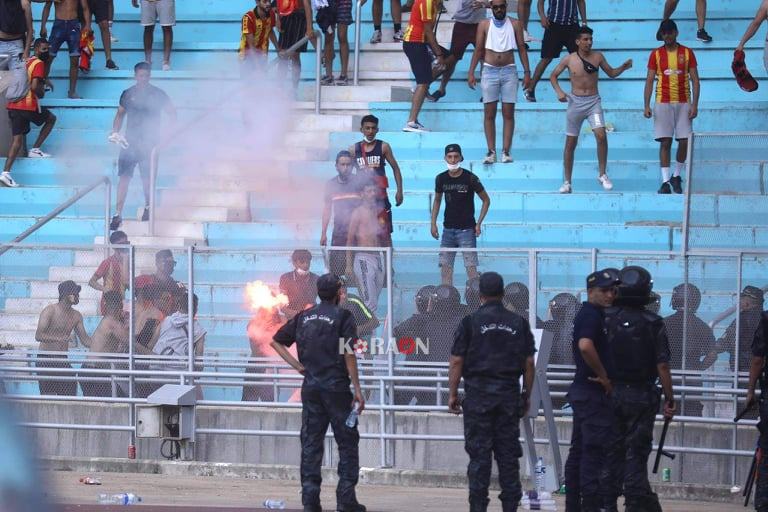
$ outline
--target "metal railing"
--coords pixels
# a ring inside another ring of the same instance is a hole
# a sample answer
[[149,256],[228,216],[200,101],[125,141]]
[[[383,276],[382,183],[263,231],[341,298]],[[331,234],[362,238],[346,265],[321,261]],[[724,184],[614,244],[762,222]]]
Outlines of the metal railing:
[[356,4],[355,19],[355,39],[354,58],[353,81],[353,85],[359,85],[359,69],[361,37],[362,11],[363,0],[357,0]]
[[8,244],[3,244],[0,248],[0,256],[15,246],[13,245],[22,241],[41,228],[60,214],[97,188],[103,185],[105,186],[104,211],[105,216],[104,233],[104,243],[107,244],[109,240],[109,228],[111,208],[111,180],[107,177],[103,177],[91,185],[79,191],[73,196],[46,215],[16,237]]

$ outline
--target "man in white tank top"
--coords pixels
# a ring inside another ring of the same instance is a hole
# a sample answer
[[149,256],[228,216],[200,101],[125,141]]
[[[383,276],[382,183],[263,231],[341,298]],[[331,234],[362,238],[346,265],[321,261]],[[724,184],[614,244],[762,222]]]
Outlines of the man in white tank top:
[[[755,35],[763,21],[768,21],[768,0],[763,0],[756,13],[755,17],[745,31],[736,50],[743,51],[746,43]],[[766,38],[764,53],[764,66],[768,72],[768,38]]]
[[523,38],[523,26],[518,20],[506,16],[507,0],[491,0],[493,19],[482,21],[478,26],[476,43],[468,75],[468,85],[474,90],[476,83],[474,72],[479,61],[484,60],[481,79],[482,96],[484,104],[484,128],[488,151],[483,163],[492,165],[496,160],[496,135],[495,122],[498,101],[502,101],[503,130],[502,163],[509,163],[513,161],[510,153],[514,128],[514,112],[518,87],[518,75],[514,53],[517,49],[524,71],[524,89],[530,85],[530,70],[527,52]]

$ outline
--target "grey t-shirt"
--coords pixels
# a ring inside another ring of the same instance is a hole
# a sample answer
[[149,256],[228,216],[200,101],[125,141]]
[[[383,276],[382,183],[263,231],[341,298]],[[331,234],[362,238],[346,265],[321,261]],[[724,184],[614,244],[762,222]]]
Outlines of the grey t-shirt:
[[462,0],[460,8],[454,13],[453,19],[458,22],[469,24],[476,24],[485,19],[486,19],[486,9],[481,7],[476,9],[472,7],[475,0]]

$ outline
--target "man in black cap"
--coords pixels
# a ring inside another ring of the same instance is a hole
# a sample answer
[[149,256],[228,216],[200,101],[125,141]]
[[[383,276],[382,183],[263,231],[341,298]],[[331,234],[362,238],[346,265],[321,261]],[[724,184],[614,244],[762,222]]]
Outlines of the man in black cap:
[[663,412],[665,418],[671,419],[676,411],[669,363],[670,353],[664,320],[659,316],[645,308],[652,299],[652,275],[640,266],[629,266],[622,269],[619,278],[621,282],[614,305],[606,314],[606,322],[610,363],[606,367],[613,391],[610,398],[616,424],[616,435],[609,441],[608,458],[603,475],[605,501],[603,505],[604,512],[618,512],[617,501],[619,494],[625,494],[625,512],[662,512],[658,497],[651,489],[647,473],[648,459],[652,449],[653,431],[656,414],[659,409],[660,396],[656,381],[660,381],[665,397]]
[[[44,307],[39,318],[35,338],[39,343],[38,350],[48,352],[61,352],[65,354],[39,354],[36,365],[40,368],[53,368],[72,369],[71,365],[67,362],[44,361],[53,358],[66,358],[70,340],[74,331],[81,343],[87,347],[91,346],[91,340],[84,327],[82,314],[73,308],[79,301],[81,287],[71,280],[67,280],[58,285],[59,302]],[[77,382],[73,380],[58,381],[54,380],[39,380],[39,387],[40,395],[62,395],[73,396],[77,394]],[[41,373],[40,376],[49,377],[56,376],[75,377],[75,373]]]
[[[352,313],[339,307],[342,280],[334,274],[325,274],[318,279],[317,286],[320,304],[300,312],[276,332],[271,345],[282,358],[304,377],[301,393],[302,399],[301,460],[302,501],[305,512],[321,512],[320,498],[321,470],[326,432],[330,422],[339,449],[338,482],[336,494],[338,512],[365,512],[366,508],[357,502],[355,487],[358,481],[359,463],[358,445],[359,437],[357,426],[349,427],[345,423],[354,406],[362,413],[365,403],[360,386],[355,353],[345,349],[344,341],[358,338]],[[287,349],[295,342],[297,346],[298,361]],[[350,379],[354,389],[354,397],[350,391]]]
[[613,427],[613,415],[609,398],[612,388],[608,375],[608,347],[604,324],[605,314],[604,309],[611,306],[615,298],[618,281],[614,273],[602,269],[589,275],[586,282],[588,300],[583,303],[574,320],[572,349],[576,368],[575,375],[567,396],[573,410],[573,421],[571,445],[565,467],[566,503],[567,510],[579,510],[583,512],[599,512],[602,500],[599,494],[599,476],[606,459],[606,449]]
[[[737,369],[740,373],[749,371],[752,354],[750,348],[762,317],[764,298],[764,293],[762,289],[754,286],[748,285],[741,291],[738,309],[738,340],[737,336],[737,319],[733,320],[726,330],[722,337],[718,339],[714,347],[705,358],[702,366],[707,369],[715,362],[718,354],[728,352],[730,356],[730,364],[731,370]],[[738,361],[736,361],[736,348],[738,342]]]
[[[477,237],[482,233],[481,226],[490,206],[490,198],[476,175],[460,166],[463,159],[461,148],[458,144],[450,144],[445,147],[445,160],[449,169],[437,175],[435,182],[435,195],[431,215],[431,233],[434,239],[439,239],[437,220],[443,195],[446,200],[441,247],[456,248],[476,248]],[[440,253],[439,262],[442,284],[453,285],[453,270],[456,253],[444,251]],[[468,278],[478,277],[476,252],[463,252],[464,261]],[[479,216],[475,220],[474,199],[476,193],[483,202]]]
[[[489,502],[488,493],[493,455],[497,461],[501,491],[499,496],[503,512],[516,512],[522,495],[519,473],[519,458],[522,454],[519,438],[519,419],[528,410],[535,372],[534,360],[535,346],[534,339],[526,319],[505,309],[501,302],[505,290],[502,277],[493,271],[481,274],[479,286],[482,305],[478,311],[465,317],[456,331],[454,344],[451,353],[449,376],[449,410],[454,413],[464,412],[465,447],[470,459],[468,470],[470,512],[486,512]],[[458,386],[462,376],[464,380],[465,400],[461,402],[458,395]],[[519,388],[520,375],[524,375],[524,390]]]

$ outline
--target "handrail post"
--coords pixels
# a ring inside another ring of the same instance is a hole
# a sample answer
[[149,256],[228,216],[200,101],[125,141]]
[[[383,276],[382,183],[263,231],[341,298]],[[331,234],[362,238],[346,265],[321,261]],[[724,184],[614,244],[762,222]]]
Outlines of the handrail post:
[[106,258],[108,254],[108,249],[107,244],[109,244],[110,226],[111,201],[111,197],[112,189],[111,180],[107,180],[105,184],[105,206],[104,235],[104,257]]
[[362,0],[358,0],[356,3],[355,26],[355,40],[354,59],[353,82],[355,86],[359,85],[359,67],[361,32],[361,18]]
[[321,59],[324,49],[322,45],[323,37],[316,34],[315,53],[316,51],[316,66],[315,89],[315,114],[320,114],[321,92]]
[[149,208],[150,206],[149,219],[149,236],[154,236],[155,232],[156,187],[157,171],[157,160],[159,144],[153,147],[150,156],[150,201]]

